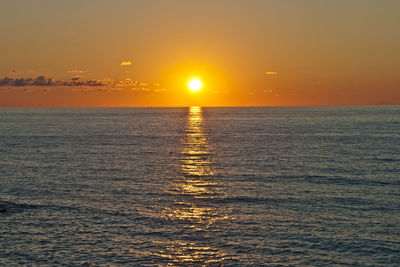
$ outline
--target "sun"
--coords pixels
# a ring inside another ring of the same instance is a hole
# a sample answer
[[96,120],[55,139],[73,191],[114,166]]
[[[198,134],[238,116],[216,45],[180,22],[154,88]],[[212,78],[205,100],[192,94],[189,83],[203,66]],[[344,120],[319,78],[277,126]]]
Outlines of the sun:
[[193,92],[197,92],[198,91],[202,88],[202,84],[201,80],[197,79],[191,79],[188,84],[189,89]]

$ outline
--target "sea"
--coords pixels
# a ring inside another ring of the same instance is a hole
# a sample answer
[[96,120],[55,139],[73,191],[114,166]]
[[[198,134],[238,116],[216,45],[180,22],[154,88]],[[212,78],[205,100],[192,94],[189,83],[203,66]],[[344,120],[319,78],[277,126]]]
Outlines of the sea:
[[400,266],[400,106],[342,106],[338,107],[217,107],[147,108],[0,108],[0,266]]

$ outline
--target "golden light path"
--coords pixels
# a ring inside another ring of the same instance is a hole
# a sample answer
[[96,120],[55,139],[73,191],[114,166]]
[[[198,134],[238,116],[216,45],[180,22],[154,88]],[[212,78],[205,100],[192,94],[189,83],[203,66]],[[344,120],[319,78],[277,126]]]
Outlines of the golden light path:
[[[189,233],[211,231],[217,222],[226,219],[224,212],[202,200],[214,198],[221,193],[221,188],[214,179],[214,175],[211,165],[211,153],[207,134],[205,130],[203,116],[201,107],[190,107],[185,128],[185,136],[182,142],[183,146],[179,157],[180,165],[179,165],[181,177],[172,184],[173,191],[176,193],[175,205],[166,209],[163,215],[171,220],[176,221],[182,224],[182,228],[187,229]],[[164,251],[159,255],[166,258],[176,266],[199,264],[210,264],[221,261],[224,257],[223,253],[204,242],[185,239],[177,239],[169,243]]]

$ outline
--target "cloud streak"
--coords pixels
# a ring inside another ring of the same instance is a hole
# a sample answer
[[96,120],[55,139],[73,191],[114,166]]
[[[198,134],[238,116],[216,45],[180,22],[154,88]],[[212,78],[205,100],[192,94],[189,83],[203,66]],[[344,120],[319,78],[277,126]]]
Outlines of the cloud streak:
[[22,74],[22,73],[16,70],[12,70],[11,73],[11,74],[15,75],[19,75]]
[[80,74],[87,73],[87,70],[68,70],[65,72],[69,73]]
[[132,62],[130,61],[122,61],[120,64],[120,66],[128,66],[132,65]]
[[269,71],[264,74],[268,75],[276,75],[279,73],[277,72]]

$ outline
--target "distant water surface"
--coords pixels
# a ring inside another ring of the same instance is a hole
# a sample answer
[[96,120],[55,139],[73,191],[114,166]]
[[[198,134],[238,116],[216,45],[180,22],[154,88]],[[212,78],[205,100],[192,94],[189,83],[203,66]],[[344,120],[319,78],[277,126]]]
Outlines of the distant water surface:
[[242,266],[246,265],[263,266],[400,266],[400,106],[378,107],[307,107],[275,108],[77,108],[0,108],[0,205],[8,211],[0,213],[0,265],[131,265],[152,266],[177,265]]

